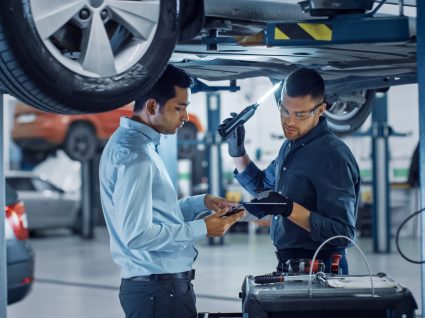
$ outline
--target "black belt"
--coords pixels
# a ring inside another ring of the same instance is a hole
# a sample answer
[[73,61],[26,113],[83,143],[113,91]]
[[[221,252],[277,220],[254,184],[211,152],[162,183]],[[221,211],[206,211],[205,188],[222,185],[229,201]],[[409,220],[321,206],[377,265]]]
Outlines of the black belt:
[[127,279],[134,281],[163,281],[177,279],[193,280],[195,277],[195,270],[193,269],[190,271],[183,272],[177,273],[172,273],[156,274],[137,276],[129,278]]
[[[316,251],[299,248],[290,248],[288,249],[282,249],[278,250],[276,254],[277,254],[279,261],[284,262],[289,259],[311,259]],[[329,250],[322,250],[318,252],[317,258],[323,260],[330,258],[335,254],[346,255],[346,250],[342,248],[337,249]]]

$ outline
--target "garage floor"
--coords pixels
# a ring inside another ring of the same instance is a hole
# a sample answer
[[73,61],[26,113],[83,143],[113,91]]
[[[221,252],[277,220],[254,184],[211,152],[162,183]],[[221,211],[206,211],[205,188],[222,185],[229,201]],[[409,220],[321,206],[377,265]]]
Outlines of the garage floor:
[[[68,318],[109,318],[124,317],[118,300],[119,269],[112,261],[109,253],[108,236],[104,227],[95,230],[95,240],[83,240],[66,232],[59,232],[31,239],[36,255],[36,279],[33,290],[28,297],[21,302],[8,307],[8,318],[30,317],[35,318],[57,317]],[[203,241],[198,244],[199,254],[195,267],[197,272],[194,284],[197,300],[198,312],[241,312],[241,307],[238,295],[244,276],[249,274],[258,275],[273,271],[275,264],[275,257],[268,234],[237,234],[231,233],[226,235],[224,245],[209,246],[207,241]],[[370,239],[360,239],[360,244],[367,257],[373,272],[383,272],[393,277],[412,291],[420,309],[420,266],[404,261],[395,250],[390,254],[373,254]],[[367,269],[358,251],[352,248],[349,253],[350,270],[352,274],[367,274]],[[406,255],[414,259],[418,259],[419,239],[403,239],[402,245]]]

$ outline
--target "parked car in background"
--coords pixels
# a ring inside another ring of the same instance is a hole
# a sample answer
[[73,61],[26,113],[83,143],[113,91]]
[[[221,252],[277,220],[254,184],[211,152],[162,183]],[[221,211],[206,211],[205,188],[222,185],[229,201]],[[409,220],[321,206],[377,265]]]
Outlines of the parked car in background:
[[27,211],[28,227],[29,231],[34,231],[43,229],[62,228],[68,228],[77,232],[80,228],[81,195],[79,191],[67,192],[59,188],[50,182],[45,178],[32,172],[24,171],[10,171],[6,173],[6,180],[13,189],[16,190],[19,196],[25,203]]
[[[12,135],[13,141],[21,148],[26,159],[34,163],[38,163],[46,158],[48,154],[60,148],[64,150],[71,159],[79,161],[85,161],[91,158],[99,148],[103,146],[112,133],[119,127],[120,116],[131,116],[133,111],[133,103],[124,106],[115,110],[107,112],[94,114],[72,115],[64,115],[45,112],[25,104],[16,100],[14,120]],[[198,118],[194,114],[189,114],[189,120],[178,133],[179,138],[187,140],[196,139],[197,132],[202,132],[203,128]],[[189,145],[185,144],[179,154],[186,157],[188,152],[193,153],[194,145]]]
[[19,198],[15,190],[9,186],[6,181],[5,194],[5,200],[6,204],[5,211],[6,216],[5,223],[6,252],[7,254],[7,282],[8,304],[12,304],[21,300],[29,293],[32,287],[34,275],[34,254],[28,239],[28,234],[26,208],[24,204]]
[[113,111],[95,114],[69,115],[56,114],[45,112],[17,101],[15,107],[14,123],[12,133],[13,141],[23,150],[24,155],[36,162],[46,157],[48,153],[61,147],[71,159],[82,161],[92,158],[97,149],[106,141],[119,125],[120,116],[131,116],[133,109],[133,104],[129,104]]

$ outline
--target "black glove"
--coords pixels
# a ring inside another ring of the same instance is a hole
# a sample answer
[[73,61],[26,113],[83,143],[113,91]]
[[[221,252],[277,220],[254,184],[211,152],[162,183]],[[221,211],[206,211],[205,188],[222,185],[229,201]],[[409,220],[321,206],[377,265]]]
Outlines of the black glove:
[[[274,191],[270,191],[262,195],[260,194],[261,199],[255,199],[251,201],[251,205],[250,203],[243,206],[251,213],[255,215],[263,214],[264,215],[270,214],[271,215],[281,215],[287,217],[291,215],[293,207],[293,201],[289,198],[282,195]],[[258,202],[260,204],[254,204]]]
[[[243,125],[242,125],[238,127],[224,140],[227,142],[229,155],[232,157],[239,157],[243,156],[246,152],[244,147],[245,129]],[[236,116],[238,114],[234,113],[230,113],[232,117],[228,118],[225,119],[222,124],[220,124],[218,128],[219,130],[232,120],[232,118]]]

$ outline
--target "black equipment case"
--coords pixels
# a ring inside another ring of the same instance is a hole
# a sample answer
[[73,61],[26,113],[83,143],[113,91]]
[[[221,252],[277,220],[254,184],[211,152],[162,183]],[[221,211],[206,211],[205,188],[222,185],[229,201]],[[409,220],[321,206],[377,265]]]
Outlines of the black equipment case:
[[[305,318],[331,317],[362,318],[396,318],[400,317],[413,318],[417,305],[410,291],[390,277],[381,273],[373,276],[374,286],[374,297],[372,293],[370,276],[349,275],[343,276],[326,276],[323,272],[321,277],[313,275],[311,288],[309,288],[309,275],[283,276],[284,282],[261,284],[256,284],[254,276],[247,276],[242,287],[242,317],[247,318],[265,318],[285,317]],[[339,288],[329,287],[336,283],[340,284]]]

